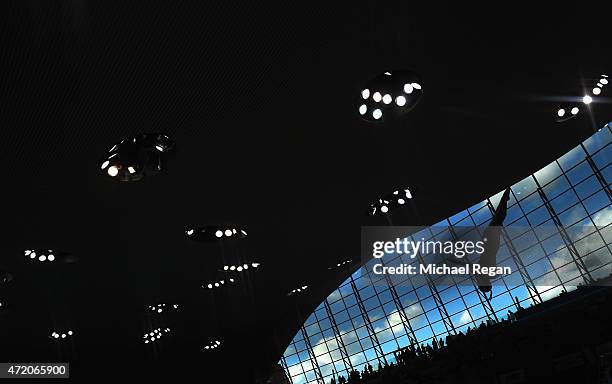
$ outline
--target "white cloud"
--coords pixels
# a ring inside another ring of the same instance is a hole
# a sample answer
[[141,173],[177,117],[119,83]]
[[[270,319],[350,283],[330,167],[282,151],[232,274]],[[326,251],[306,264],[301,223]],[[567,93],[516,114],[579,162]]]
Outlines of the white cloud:
[[465,324],[471,322],[472,320],[472,319],[468,310],[466,309],[462,314],[459,321],[460,321],[461,324]]

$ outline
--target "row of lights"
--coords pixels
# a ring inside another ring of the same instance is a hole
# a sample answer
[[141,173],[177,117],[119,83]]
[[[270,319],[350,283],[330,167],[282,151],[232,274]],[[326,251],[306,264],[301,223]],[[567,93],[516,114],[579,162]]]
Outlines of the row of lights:
[[[229,229],[216,229],[214,232],[214,236],[217,238],[237,236],[243,238],[247,236],[247,232],[242,229],[231,228]],[[192,236],[198,232],[205,232],[210,228],[206,228],[206,227],[199,230],[194,229],[190,229],[185,232],[188,236]]]
[[150,342],[154,342],[160,339],[164,333],[167,333],[171,331],[170,328],[164,328],[163,331],[160,327],[150,332],[144,334],[143,339],[144,339],[144,343],[147,344]]
[[[570,119],[578,114],[580,110],[576,105],[572,107],[567,109],[562,107],[557,109],[557,121],[562,122],[566,121]],[[602,91],[603,87],[609,83],[608,76],[606,75],[601,75],[601,77],[592,90],[592,94],[596,96],[600,95]],[[589,106],[593,101],[593,97],[589,95],[582,96],[582,103]],[[569,109],[569,114],[567,113]]]
[[[235,266],[237,265],[225,265],[223,268],[224,271],[232,271],[243,272],[241,271],[246,270],[249,268],[249,264],[244,263],[246,264]],[[251,263],[251,267],[254,268],[258,268],[260,265],[260,263]]]
[[36,252],[36,250],[25,250],[24,253],[25,256],[30,258],[31,259],[38,259],[38,261],[43,262],[48,261],[52,262],[55,261],[55,256],[53,252],[53,250],[49,249],[48,252],[40,251]]
[[[218,281],[206,284],[207,285],[202,285],[202,289],[203,288],[211,289],[220,287],[226,284],[225,280],[223,279]],[[234,283],[235,281],[235,279],[231,278],[228,279],[228,284],[230,283]]]
[[603,87],[608,84],[608,76],[606,75],[602,75],[601,79],[599,81],[596,85],[592,90],[593,95],[600,95]]
[[63,333],[59,334],[61,333],[55,332],[55,331],[51,333],[51,338],[58,339],[64,339],[69,336],[73,336],[73,334],[74,334],[72,330],[68,330],[67,332]]
[[384,214],[388,213],[391,208],[405,205],[407,201],[413,198],[413,196],[409,188],[406,188],[401,191],[397,190],[381,198],[375,203],[371,204],[370,209],[370,215],[376,215],[379,211]]
[[203,352],[210,350],[213,350],[217,348],[221,345],[221,342],[217,340],[215,340],[213,341],[207,345],[206,345],[200,350]]
[[286,295],[288,296],[291,296],[302,292],[306,290],[308,287],[309,286],[305,285],[298,288],[294,289],[290,292]]
[[337,265],[328,267],[329,270],[336,269],[336,268],[340,268],[351,263],[352,261],[352,259],[347,259],[349,260],[346,260],[336,264]]
[[[165,308],[166,308],[166,304],[164,303],[160,304],[159,304],[152,306],[148,306],[148,309],[153,312],[162,313]],[[178,309],[178,304],[173,304],[172,307],[174,309]]]

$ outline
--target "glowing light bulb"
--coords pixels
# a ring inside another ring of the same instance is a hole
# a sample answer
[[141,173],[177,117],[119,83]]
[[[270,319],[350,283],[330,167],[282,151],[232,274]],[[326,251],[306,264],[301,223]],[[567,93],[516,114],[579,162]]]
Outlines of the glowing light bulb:
[[117,167],[116,166],[112,166],[107,169],[108,176],[114,177],[118,175],[119,171]]

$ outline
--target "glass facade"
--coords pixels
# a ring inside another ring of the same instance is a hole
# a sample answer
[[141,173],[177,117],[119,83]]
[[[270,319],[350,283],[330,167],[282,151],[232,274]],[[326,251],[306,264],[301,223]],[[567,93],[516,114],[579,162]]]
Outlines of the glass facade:
[[[412,285],[408,276],[398,285],[398,280],[370,283],[386,277],[372,274],[370,265],[360,268],[327,297],[308,318],[285,351],[280,362],[293,384],[324,382],[329,383],[333,373],[347,377],[352,368],[362,371],[365,364],[377,365],[395,361],[393,351],[414,343],[423,344],[479,325],[481,321],[500,319],[520,306],[527,307],[557,296],[563,290],[570,291],[580,285],[588,284],[612,273],[612,225],[612,194],[609,186],[612,181],[612,132],[609,124],[560,158],[512,186],[505,226],[519,226],[527,228],[526,233],[504,236],[497,257],[498,266],[510,266],[524,284],[499,284],[494,287],[492,299],[485,298],[475,286],[464,281],[451,286],[432,283],[416,286]],[[464,233],[452,233],[460,239],[468,228],[481,232],[488,224],[501,197],[500,193],[458,213],[414,236],[437,239],[449,233],[440,233],[458,228]],[[528,227],[552,228],[546,231],[532,231]]]

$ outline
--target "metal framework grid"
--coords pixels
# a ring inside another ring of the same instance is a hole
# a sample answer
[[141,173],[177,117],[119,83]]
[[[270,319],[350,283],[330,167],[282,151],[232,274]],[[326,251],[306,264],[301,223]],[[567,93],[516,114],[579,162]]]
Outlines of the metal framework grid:
[[[470,284],[439,287],[431,280],[425,286],[413,287],[408,276],[404,283],[394,283],[386,276],[383,288],[366,285],[364,279],[372,279],[364,266],[352,275],[313,312],[283,355],[282,363],[293,383],[330,381],[332,374],[348,376],[351,369],[363,370],[364,365],[394,361],[394,350],[410,345],[422,344],[477,325],[479,321],[503,317],[508,309],[513,309],[520,305],[537,304],[556,295],[563,289],[568,290],[608,274],[612,265],[612,194],[609,187],[612,176],[612,132],[608,125],[559,159],[513,186],[506,225],[523,222],[534,227],[545,225],[555,226],[558,230],[545,238],[537,238],[525,249],[521,235],[513,238],[504,230],[497,264],[513,263],[523,286],[497,286],[491,301]],[[477,231],[490,220],[495,200],[501,193],[459,213],[444,221],[451,231],[457,226],[473,226]],[[592,225],[592,232],[582,234],[580,225]],[[570,279],[563,270],[576,271]]]

